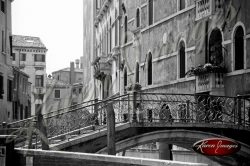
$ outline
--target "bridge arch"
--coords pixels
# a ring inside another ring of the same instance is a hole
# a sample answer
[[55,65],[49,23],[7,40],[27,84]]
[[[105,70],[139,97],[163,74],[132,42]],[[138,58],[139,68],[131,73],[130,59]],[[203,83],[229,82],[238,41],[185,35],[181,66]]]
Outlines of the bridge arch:
[[[185,148],[189,150],[192,150],[192,146],[195,142],[203,139],[216,137],[217,138],[226,138],[222,136],[217,134],[206,132],[199,131],[185,130],[162,130],[160,131],[156,131],[139,135],[120,141],[116,143],[116,152],[118,153],[131,148],[134,147],[152,142],[154,142],[165,141],[178,146]],[[214,161],[218,162],[222,164],[227,164],[232,165],[234,162],[236,166],[240,163],[249,165],[250,161],[248,161],[248,159],[250,155],[250,147],[247,145],[243,143],[239,142],[241,145],[241,150],[235,154],[230,156],[218,157],[207,157]],[[98,153],[106,153],[107,150],[108,149],[104,148],[97,152]]]

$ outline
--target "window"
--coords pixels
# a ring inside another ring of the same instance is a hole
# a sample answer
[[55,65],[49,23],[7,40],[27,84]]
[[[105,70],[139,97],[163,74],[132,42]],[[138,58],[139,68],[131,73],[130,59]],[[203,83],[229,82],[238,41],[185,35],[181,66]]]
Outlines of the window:
[[10,51],[11,56],[13,56],[13,49],[12,51],[13,46],[12,39],[13,41],[11,34],[9,37]]
[[6,51],[5,50],[4,48],[5,46],[4,33],[4,31],[2,31],[2,52]]
[[27,54],[23,53],[21,55],[20,61],[26,61],[26,55]]
[[4,89],[4,78],[0,73],[0,99],[3,99]]
[[185,76],[185,70],[186,66],[185,61],[185,43],[182,41],[181,40],[179,47],[179,78],[184,78]]
[[29,117],[28,107],[26,105],[25,108],[25,119]]
[[137,9],[136,12],[136,27],[140,27],[140,9]]
[[23,85],[22,83],[23,87],[23,91],[25,94],[27,89],[26,85],[27,87],[27,82],[25,78],[23,78]]
[[14,62],[15,60],[15,53],[12,53],[12,56]]
[[18,104],[19,103],[15,102],[13,104],[13,119],[17,120],[18,118]]
[[127,20],[127,16],[125,16],[124,21],[124,33],[125,31],[124,36],[124,43],[127,43],[127,23],[128,25]]
[[245,69],[244,68],[244,31],[242,27],[243,26],[238,26],[240,27],[237,27],[234,38],[234,52],[235,70]]
[[214,29],[211,33],[209,40],[209,58],[208,62],[214,65],[219,65],[223,62],[222,45],[222,36],[220,31],[217,27],[216,29]]
[[116,18],[115,25],[115,46],[119,45],[118,44],[118,23],[117,19],[118,21],[117,16],[117,9],[115,9],[115,20]]
[[124,90],[126,88],[127,84],[127,68],[125,68],[124,71]]
[[12,101],[12,93],[13,95],[12,88],[12,80],[9,80],[8,78],[7,87],[8,88],[7,95],[7,99],[8,101]]
[[24,119],[23,118],[23,105],[21,103],[20,110],[20,120]]
[[148,21],[149,25],[152,25],[153,23],[153,0],[148,0]]
[[43,87],[43,83],[44,77],[43,75],[36,75],[35,78],[35,86],[38,87]]
[[5,1],[3,0],[1,0],[1,10],[4,14],[5,12]]
[[136,83],[139,83],[139,63],[137,61],[136,66]]
[[43,54],[35,54],[34,57],[34,61],[37,62],[45,62],[45,55]]
[[43,71],[44,69],[44,67],[35,67],[35,70],[39,70]]
[[179,0],[179,10],[181,10],[185,9],[185,0]]
[[150,51],[148,59],[148,85],[152,85],[152,55]]
[[61,98],[60,97],[60,90],[55,90],[54,93],[54,97],[57,99]]

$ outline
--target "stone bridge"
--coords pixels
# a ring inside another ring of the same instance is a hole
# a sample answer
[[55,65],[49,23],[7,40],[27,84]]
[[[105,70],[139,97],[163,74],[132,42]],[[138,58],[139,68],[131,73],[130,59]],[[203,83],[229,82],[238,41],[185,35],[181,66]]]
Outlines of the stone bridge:
[[41,141],[34,141],[38,139],[30,139],[28,146],[21,141],[17,141],[16,146],[41,148],[67,151],[97,153],[103,153],[114,154],[130,148],[136,146],[152,142],[167,142],[187,149],[191,149],[194,143],[202,139],[214,137],[224,137],[236,140],[241,144],[241,150],[234,155],[222,157],[210,157],[211,159],[226,165],[235,164],[246,164],[250,165],[249,161],[250,151],[250,141],[246,136],[250,134],[250,105],[249,98],[244,96],[232,97],[204,95],[176,94],[146,93],[135,92],[124,95],[114,97],[101,101],[96,100],[86,102],[43,115],[39,115],[36,117],[7,125],[11,128],[17,128],[15,135],[24,136],[26,135],[31,136],[33,129],[37,129],[35,133],[36,137],[42,138]]

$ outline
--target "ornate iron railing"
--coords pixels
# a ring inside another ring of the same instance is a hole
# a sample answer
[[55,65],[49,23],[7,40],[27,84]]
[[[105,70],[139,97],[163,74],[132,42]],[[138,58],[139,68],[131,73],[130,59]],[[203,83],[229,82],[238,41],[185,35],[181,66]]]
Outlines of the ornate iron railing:
[[250,104],[249,99],[241,97],[229,97],[221,96],[201,95],[179,94],[152,93],[137,93],[137,100],[138,106],[136,107],[137,117],[137,121],[158,122],[185,123],[214,123],[234,125],[238,125],[244,127],[249,127],[250,123]]
[[[43,115],[43,125],[47,128],[48,143],[54,143],[57,141],[62,141],[70,137],[84,134],[94,131],[101,131],[95,129],[101,129],[106,128],[107,120],[107,111],[111,111],[109,105],[112,105],[115,115],[115,120],[116,124],[122,123],[147,122],[152,124],[158,122],[163,126],[170,123],[174,126],[175,123],[207,123],[235,125],[249,129],[250,125],[250,96],[244,96],[232,97],[190,94],[176,94],[154,93],[148,93],[134,92],[132,93],[109,98],[101,101],[93,100],[55,111]],[[35,129],[29,126],[36,126],[36,117],[32,117],[28,119],[8,124],[8,127],[13,128],[26,128]]]

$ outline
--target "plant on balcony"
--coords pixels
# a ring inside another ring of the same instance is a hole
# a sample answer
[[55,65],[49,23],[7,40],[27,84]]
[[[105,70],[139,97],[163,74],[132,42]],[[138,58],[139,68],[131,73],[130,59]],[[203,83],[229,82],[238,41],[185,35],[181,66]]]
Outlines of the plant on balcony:
[[99,79],[97,80],[102,80],[105,76],[105,74],[99,70],[96,70],[94,74],[94,78]]
[[204,65],[200,65],[196,67],[193,67],[185,74],[188,75],[192,76],[193,75],[197,76],[209,73],[226,73],[226,68],[224,66],[220,65],[216,66],[218,65],[213,65],[209,63],[208,63]]
[[128,91],[132,91],[132,90],[136,91],[141,90],[141,86],[142,87],[139,83],[134,83],[136,84],[130,84],[126,86],[126,90]]

